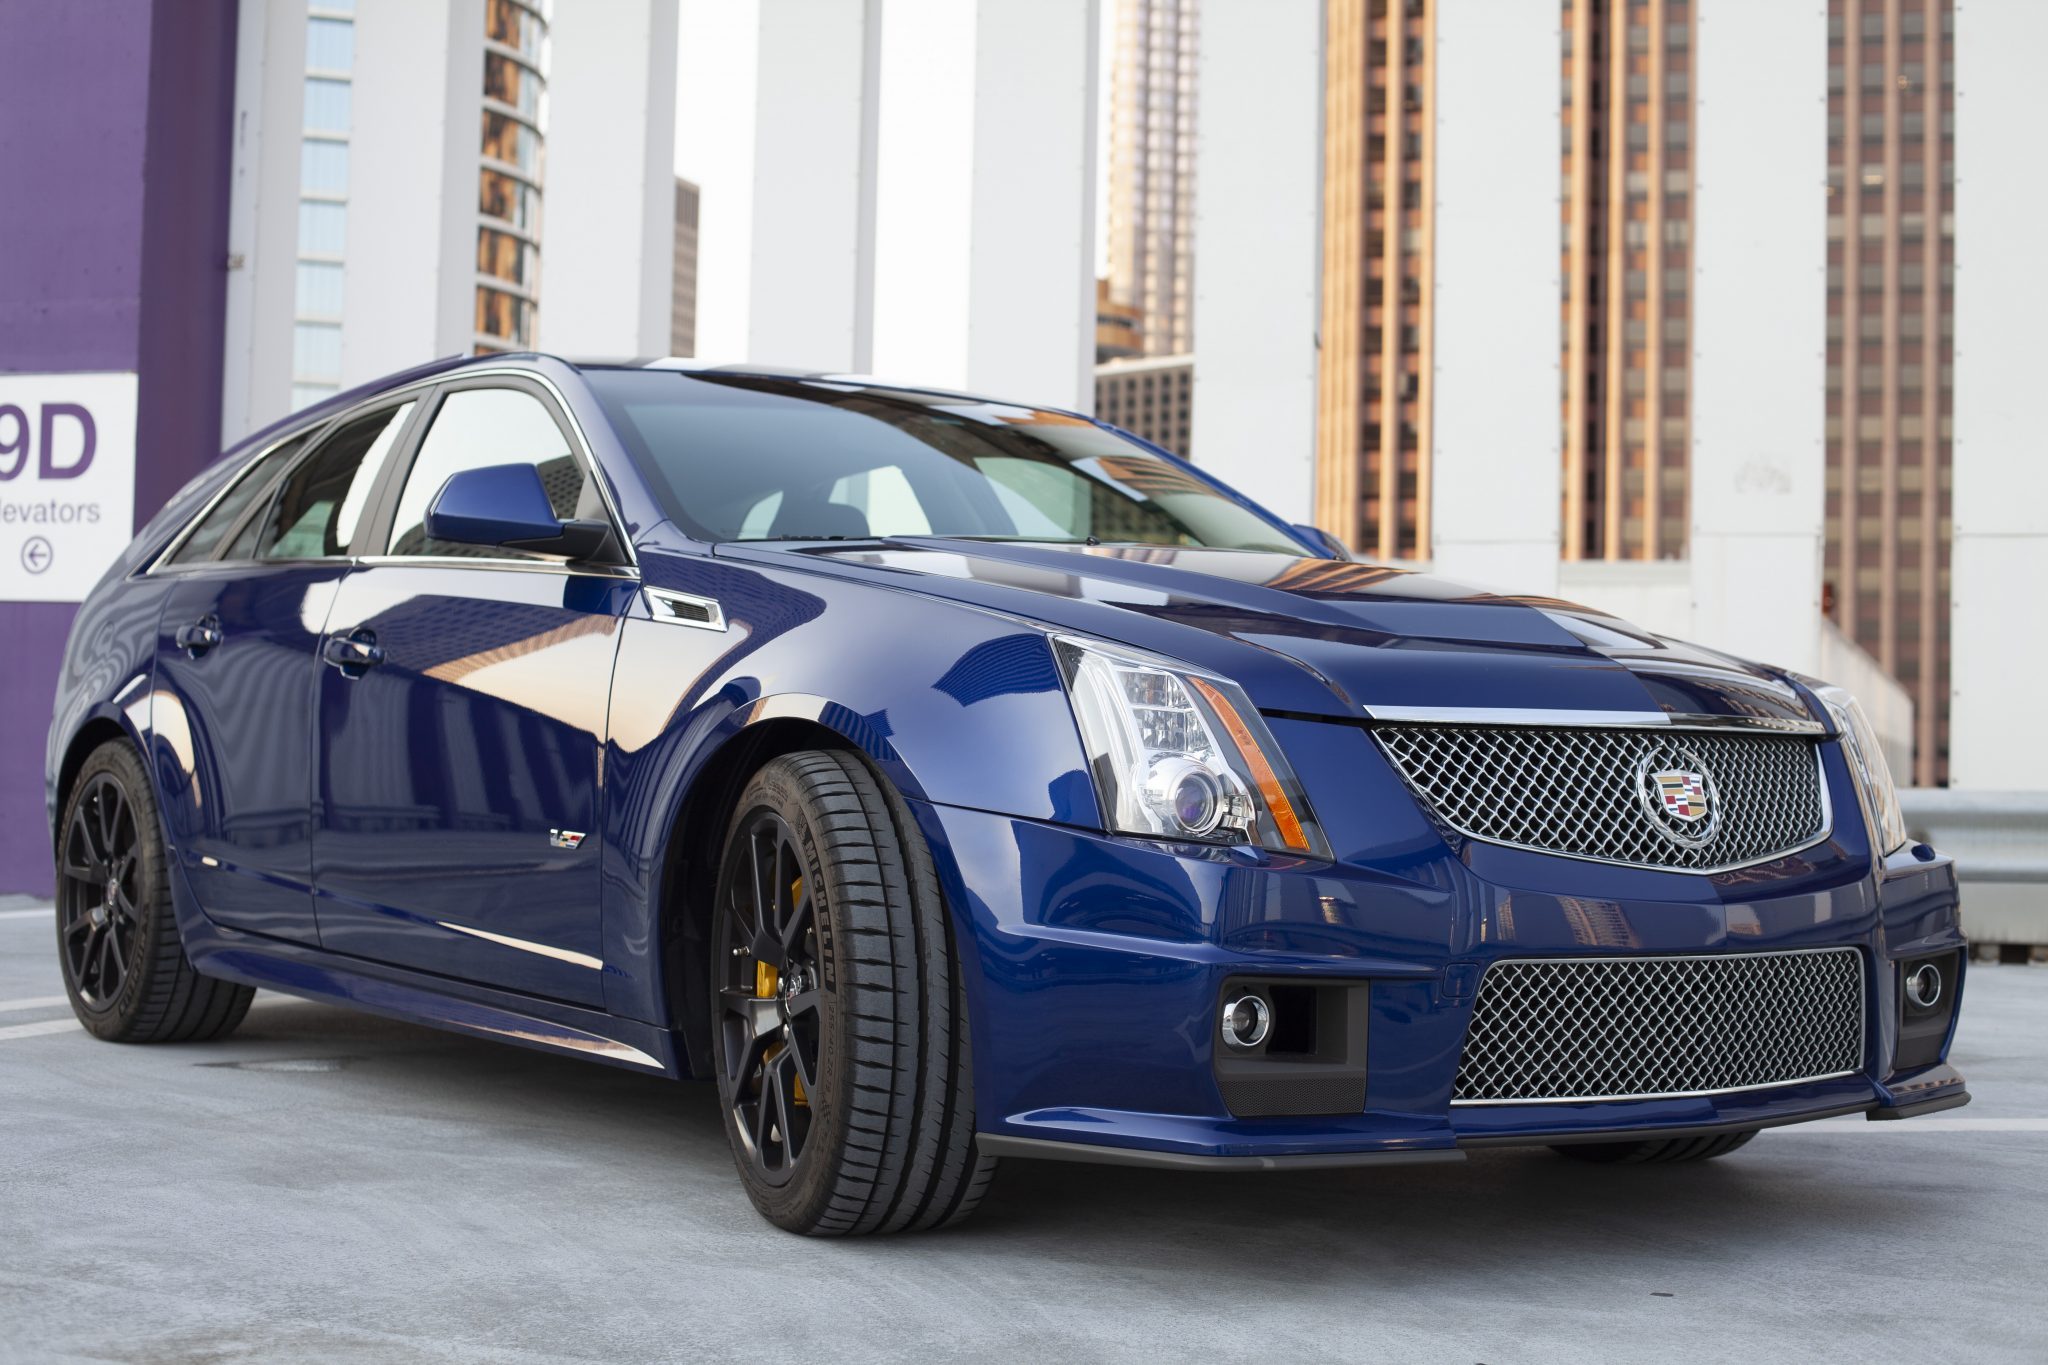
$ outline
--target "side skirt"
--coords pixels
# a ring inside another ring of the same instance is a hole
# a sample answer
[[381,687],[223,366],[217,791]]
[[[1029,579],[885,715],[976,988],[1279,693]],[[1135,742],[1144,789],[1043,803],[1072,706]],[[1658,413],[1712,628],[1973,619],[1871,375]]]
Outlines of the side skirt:
[[685,1076],[673,1034],[667,1029],[594,1011],[327,954],[317,949],[217,928],[209,930],[207,946],[192,945],[194,965],[201,972],[252,986],[352,1008],[404,1021],[673,1078]]

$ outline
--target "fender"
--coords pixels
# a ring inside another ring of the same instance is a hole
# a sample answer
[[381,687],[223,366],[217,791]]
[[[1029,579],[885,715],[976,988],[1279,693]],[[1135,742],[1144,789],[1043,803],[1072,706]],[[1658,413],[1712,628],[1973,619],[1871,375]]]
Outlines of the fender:
[[607,1008],[620,1015],[664,1025],[695,968],[702,930],[681,911],[702,911],[738,786],[763,761],[793,749],[833,744],[862,753],[906,801],[970,808],[1082,827],[1100,827],[1096,797],[1051,647],[1042,630],[984,608],[918,599],[865,583],[642,544],[641,567],[647,586],[715,601],[724,629],[657,618],[643,594],[626,616],[613,677],[603,780],[604,931]]

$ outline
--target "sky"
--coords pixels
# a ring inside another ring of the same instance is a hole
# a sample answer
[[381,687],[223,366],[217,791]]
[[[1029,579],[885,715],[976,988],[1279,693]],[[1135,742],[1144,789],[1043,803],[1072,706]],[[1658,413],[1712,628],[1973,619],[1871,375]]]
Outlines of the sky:
[[[752,135],[759,0],[679,0],[674,173],[697,184],[701,191],[697,333],[700,357],[740,360],[746,354],[747,245],[751,230]],[[1107,274],[1108,64],[1115,0],[1098,0],[1099,14],[1096,274]]]

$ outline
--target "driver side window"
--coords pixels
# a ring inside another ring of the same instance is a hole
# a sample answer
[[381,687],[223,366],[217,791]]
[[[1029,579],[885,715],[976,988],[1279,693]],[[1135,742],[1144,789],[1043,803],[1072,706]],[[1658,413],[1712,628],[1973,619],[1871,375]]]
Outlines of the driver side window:
[[604,519],[600,495],[577,460],[567,438],[545,404],[524,389],[476,388],[449,392],[436,413],[408,473],[392,525],[388,554],[505,559],[536,559],[544,557],[511,548],[452,543],[429,537],[425,524],[428,511],[448,478],[464,470],[516,463],[531,463],[539,474],[557,520]]

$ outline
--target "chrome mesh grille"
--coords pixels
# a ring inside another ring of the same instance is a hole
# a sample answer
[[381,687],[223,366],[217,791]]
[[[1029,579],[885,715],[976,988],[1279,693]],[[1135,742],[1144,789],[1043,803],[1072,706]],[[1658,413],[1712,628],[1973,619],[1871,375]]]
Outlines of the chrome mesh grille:
[[[1372,732],[1396,767],[1442,822],[1465,835],[1489,841],[1625,864],[1702,871],[1746,865],[1798,849],[1816,840],[1828,826],[1815,738],[1794,735],[1586,728],[1431,725],[1383,725]],[[1664,813],[1649,774],[1675,770],[1703,772],[1709,785],[1714,815],[1694,828]]]
[[1863,1060],[1863,968],[1858,950],[1846,949],[1689,957],[1502,960],[1491,965],[1482,977],[1455,1084],[1452,1102],[1466,1104],[1627,1098],[1712,1093],[1791,1083],[1857,1071]]

